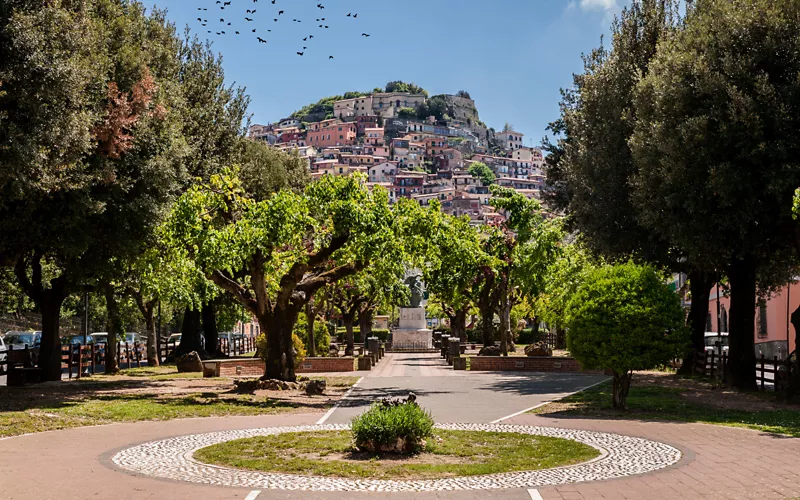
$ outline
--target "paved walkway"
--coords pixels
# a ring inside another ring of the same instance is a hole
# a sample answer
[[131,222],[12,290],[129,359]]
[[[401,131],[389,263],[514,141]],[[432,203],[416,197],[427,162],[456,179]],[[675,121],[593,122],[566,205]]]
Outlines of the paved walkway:
[[605,377],[577,374],[568,374],[471,372],[454,370],[436,354],[389,354],[360,382],[358,386],[324,423],[349,423],[352,418],[361,413],[376,400],[387,396],[404,397],[410,392],[414,392],[420,405],[432,412],[435,421],[441,423],[489,423],[589,386],[605,379]]
[[[545,499],[782,499],[800,496],[797,466],[800,461],[800,439],[780,437],[747,430],[697,424],[569,419],[552,419],[526,414],[507,419],[504,423],[592,430],[636,436],[670,444],[683,452],[683,458],[675,466],[648,474],[607,481],[581,483],[530,491],[524,489],[422,493],[332,493],[264,490],[257,495],[247,489],[208,486],[134,475],[116,469],[109,460],[117,452],[132,445],[186,434],[248,428],[314,424],[322,413],[297,415],[192,419],[161,422],[143,422],[72,429],[0,440],[0,498],[7,500],[163,499],[188,500],[342,499],[347,498],[516,500]],[[518,409],[526,407],[533,398],[545,398],[543,389],[536,393],[523,379],[534,380],[541,375],[459,374],[439,370],[434,360],[410,355],[385,360],[364,381],[366,390],[392,392],[388,389],[412,386],[432,405],[435,414],[446,411],[441,388],[434,388],[433,383],[448,387],[441,379],[451,380],[455,387],[485,387],[461,396],[470,399],[485,396],[492,387],[510,401],[519,400]],[[486,421],[491,417],[482,415],[478,401],[470,401],[463,408],[476,408],[471,415],[478,421]],[[384,387],[370,385],[381,380],[386,383]],[[352,410],[346,407],[340,409],[344,416]],[[548,383],[547,376],[541,376],[540,383]],[[339,408],[330,416],[338,418]]]

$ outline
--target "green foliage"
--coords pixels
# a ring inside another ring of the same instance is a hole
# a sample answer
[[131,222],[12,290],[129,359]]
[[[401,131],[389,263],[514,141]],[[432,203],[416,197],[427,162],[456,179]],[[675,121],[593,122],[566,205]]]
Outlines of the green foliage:
[[[331,339],[330,333],[325,323],[321,318],[317,318],[314,323],[314,329],[315,351],[317,356],[323,357],[328,355]],[[301,313],[293,329],[293,335],[299,338],[304,346],[309,346],[308,332],[308,324],[307,319],[304,313]]]
[[476,178],[480,179],[482,186],[488,186],[494,184],[496,180],[496,176],[492,170],[485,164],[481,162],[473,162],[468,169],[468,173],[472,176]]
[[447,103],[446,99],[442,96],[434,96],[417,108],[417,118],[422,120],[426,119],[430,116],[434,116],[438,120],[446,120],[448,116],[454,114],[451,108]]
[[541,330],[535,335],[533,329],[529,328],[525,328],[520,330],[517,336],[517,344],[530,345],[543,340]]
[[461,98],[471,99],[470,93],[464,90],[459,90],[456,94],[457,97],[463,97]]
[[384,91],[388,93],[395,92],[404,92],[414,94],[419,94],[423,95],[427,97],[428,93],[424,88],[420,87],[413,83],[408,83],[401,81],[391,81],[386,84]]
[[415,108],[409,107],[401,107],[397,112],[397,117],[404,119],[411,119],[416,118],[417,112]]
[[389,405],[378,402],[372,405],[370,409],[353,419],[351,423],[351,430],[356,448],[363,450],[380,451],[382,447],[394,448],[400,439],[406,442],[406,449],[411,452],[418,452],[425,448],[425,439],[432,437],[434,422],[430,414],[414,402],[406,402],[395,405]]
[[586,369],[612,370],[615,374],[626,374],[631,371],[651,369],[663,364],[681,354],[686,344],[683,314],[678,296],[665,284],[653,268],[629,263],[602,266],[583,273],[582,281],[567,304],[568,350]]
[[304,122],[309,121],[317,121],[323,119],[334,118],[334,102],[346,99],[352,99],[367,96],[370,92],[350,91],[343,94],[345,95],[338,95],[325,97],[314,103],[306,105],[299,110],[292,113],[291,118],[296,118]]
[[669,245],[661,242],[641,225],[631,198],[632,178],[636,170],[628,143],[637,119],[633,107],[633,95],[637,82],[649,70],[649,63],[655,54],[658,41],[668,35],[679,21],[679,15],[672,2],[655,2],[647,0],[635,0],[620,13],[619,20],[613,23],[610,48],[602,46],[585,55],[583,72],[573,76],[573,86],[562,91],[561,117],[547,128],[557,135],[557,144],[545,140],[547,181],[551,188],[544,192],[549,205],[569,213],[570,229],[579,229],[586,245],[593,251],[607,257],[627,259],[632,253],[651,259],[666,260]]
[[[292,343],[294,368],[296,369],[301,365],[307,354],[304,341],[295,333],[292,333]],[[269,346],[266,334],[262,333],[256,338],[256,349],[258,356],[266,362],[269,355]]]
[[579,242],[562,246],[561,251],[557,258],[548,265],[545,273],[543,293],[538,297],[536,306],[538,314],[548,325],[560,329],[566,328],[567,319],[567,306],[570,299],[576,292],[581,283],[582,276],[596,265],[586,249]]

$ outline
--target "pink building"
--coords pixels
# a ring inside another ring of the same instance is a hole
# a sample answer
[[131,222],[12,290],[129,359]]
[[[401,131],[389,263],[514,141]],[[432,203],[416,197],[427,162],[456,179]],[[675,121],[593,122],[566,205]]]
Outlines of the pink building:
[[384,130],[381,126],[381,128],[366,128],[364,132],[365,138],[365,142],[367,145],[378,146],[385,144],[384,137]]
[[309,124],[307,134],[307,144],[315,147],[318,149],[328,147],[348,145],[352,145],[356,143],[357,127],[355,123],[342,123],[335,119]]
[[[756,304],[755,334],[756,354],[763,353],[765,357],[777,356],[781,358],[797,349],[795,332],[790,322],[790,314],[800,306],[800,283],[794,283],[790,286],[781,288],[777,293]],[[717,314],[717,302],[719,301],[720,316],[719,320],[720,332],[729,332],[730,299],[726,294],[724,288],[720,287],[720,297],[717,299],[717,291],[716,287],[711,290],[706,330],[710,332],[717,332],[718,321]]]

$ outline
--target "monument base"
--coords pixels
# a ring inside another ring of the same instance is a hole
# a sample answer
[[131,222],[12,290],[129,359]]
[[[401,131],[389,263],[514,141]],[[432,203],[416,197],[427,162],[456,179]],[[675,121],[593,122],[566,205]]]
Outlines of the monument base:
[[396,330],[392,332],[392,349],[433,349],[432,330],[426,329],[420,329],[418,330]]

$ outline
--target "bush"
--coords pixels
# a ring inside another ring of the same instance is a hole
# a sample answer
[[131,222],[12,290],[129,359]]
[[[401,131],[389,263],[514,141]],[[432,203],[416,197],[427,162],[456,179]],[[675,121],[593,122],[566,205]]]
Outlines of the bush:
[[[307,355],[303,341],[293,332],[292,336],[294,355],[294,365],[295,369],[299,368],[306,356]],[[256,340],[256,349],[258,356],[266,362],[268,347],[266,335],[265,333],[261,333]]]
[[604,266],[584,272],[582,281],[567,304],[566,317],[568,330],[567,345],[571,354],[587,369],[611,370],[613,374],[613,390],[612,403],[615,408],[624,409],[633,371],[651,369],[663,364],[680,355],[687,346],[687,334],[679,298],[661,279],[652,267],[630,263]]
[[[314,331],[316,356],[324,357],[328,355],[331,341],[331,338],[328,326],[324,321],[318,318],[314,324]],[[309,343],[307,331],[307,321],[304,314],[301,314],[292,331],[302,340],[304,346],[308,347]]]
[[540,329],[537,334],[534,334],[533,329],[529,328],[525,328],[520,330],[517,338],[517,344],[523,344],[527,345],[534,344],[543,340],[542,335],[544,330]]
[[414,453],[421,451],[425,445],[425,439],[431,437],[434,422],[429,413],[424,410],[413,401],[389,402],[384,401],[372,405],[370,409],[352,420],[352,432],[356,448],[364,451],[379,452]]
[[[370,335],[377,337],[382,341],[388,340],[388,336],[391,330],[385,329],[373,329]],[[346,327],[338,327],[336,331],[339,338],[344,339],[346,335]],[[353,333],[355,341],[358,342],[360,335],[360,327],[354,325],[353,329]]]

